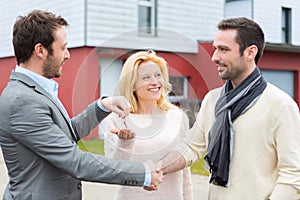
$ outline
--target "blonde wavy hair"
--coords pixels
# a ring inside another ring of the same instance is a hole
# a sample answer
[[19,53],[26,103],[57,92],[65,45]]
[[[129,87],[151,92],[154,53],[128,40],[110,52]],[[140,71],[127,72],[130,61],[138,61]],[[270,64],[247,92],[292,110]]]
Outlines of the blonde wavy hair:
[[137,78],[137,72],[138,68],[142,63],[147,62],[152,62],[158,65],[160,68],[164,82],[162,89],[161,97],[157,100],[157,104],[162,110],[177,109],[179,108],[168,101],[167,97],[172,88],[172,87],[169,81],[168,70],[168,65],[166,61],[161,57],[157,56],[155,51],[151,50],[146,51],[140,51],[129,56],[125,62],[122,69],[119,83],[120,95],[124,96],[129,102],[131,106],[131,113],[138,113],[138,100],[136,97],[134,90],[134,86],[136,82]]

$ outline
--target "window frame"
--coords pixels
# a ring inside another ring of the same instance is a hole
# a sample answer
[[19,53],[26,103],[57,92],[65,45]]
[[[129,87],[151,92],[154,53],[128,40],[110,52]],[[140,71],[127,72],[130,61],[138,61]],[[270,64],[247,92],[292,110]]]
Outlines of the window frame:
[[[157,0],[139,0],[138,3],[138,34],[142,36],[157,36]],[[140,12],[141,12],[140,8],[145,8],[150,9],[150,15],[149,19],[145,22],[142,21],[141,16],[142,16]],[[150,27],[149,25],[150,23]],[[149,20],[151,21],[148,21]]]
[[291,42],[291,18],[292,12],[291,8],[283,7],[282,7],[281,24],[281,34],[282,42],[290,44]]
[[[188,98],[188,77],[184,76],[169,76],[169,81],[172,85],[172,90],[168,96],[170,102],[175,103]],[[182,87],[183,93],[184,94],[178,95],[177,96],[176,93],[171,92],[175,90],[175,85],[171,83],[171,79],[173,78],[182,78],[183,80],[182,85],[183,83]],[[173,94],[171,93],[175,94],[176,95],[171,95]]]

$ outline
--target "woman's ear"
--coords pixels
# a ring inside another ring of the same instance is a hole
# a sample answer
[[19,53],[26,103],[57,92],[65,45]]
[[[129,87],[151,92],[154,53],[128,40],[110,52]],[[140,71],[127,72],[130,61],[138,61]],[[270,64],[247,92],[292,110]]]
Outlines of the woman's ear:
[[135,92],[136,88],[136,84],[134,84],[133,87],[133,92]]

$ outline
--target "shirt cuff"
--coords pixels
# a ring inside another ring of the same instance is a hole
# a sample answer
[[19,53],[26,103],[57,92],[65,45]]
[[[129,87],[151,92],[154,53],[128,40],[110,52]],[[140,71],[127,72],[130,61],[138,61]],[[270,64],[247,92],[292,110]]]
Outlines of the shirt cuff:
[[144,186],[150,186],[151,184],[151,172],[149,168],[146,164],[144,164],[145,168],[145,175]]
[[99,100],[98,98],[97,104],[100,109],[105,112],[111,112],[108,110],[102,105],[101,100],[105,98],[107,98],[107,96],[102,96]]

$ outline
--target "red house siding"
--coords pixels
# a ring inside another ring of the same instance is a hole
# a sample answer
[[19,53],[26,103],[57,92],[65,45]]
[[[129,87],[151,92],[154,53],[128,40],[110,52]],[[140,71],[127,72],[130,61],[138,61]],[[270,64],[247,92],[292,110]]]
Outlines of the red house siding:
[[[300,58],[300,53],[293,52],[273,51],[266,49],[265,49],[263,55],[258,64],[258,65],[261,69],[280,70],[289,70],[294,72],[294,99],[297,103],[299,108],[300,104],[300,62],[299,56]],[[212,45],[211,43],[201,43],[201,46],[211,55],[213,54],[213,50]]]
[[[96,49],[92,47],[70,48],[71,59],[64,64],[62,76],[56,80],[59,84],[59,96],[66,108],[70,116],[76,115],[86,108],[87,105],[99,98],[99,81],[100,73],[99,60],[103,56],[96,52]],[[197,54],[161,52],[156,53],[165,58],[169,65],[169,73],[173,76],[184,76],[188,77],[189,83],[188,88],[189,92],[188,94],[189,98],[203,99],[204,95],[211,89],[221,86],[223,81],[219,79],[215,65],[211,61],[211,57],[213,50],[211,43],[199,43]],[[291,53],[272,51],[266,51],[259,63],[260,68],[265,69],[288,70],[294,71],[295,77],[295,92],[295,99],[299,107],[300,97],[300,90],[299,86],[300,80],[299,70],[300,72],[299,53]],[[15,57],[9,57],[0,59],[0,93],[8,82],[11,71],[16,66]],[[86,139],[98,137],[98,128],[95,128]],[[120,57],[125,60],[129,55],[125,53]],[[114,52],[126,52],[126,50],[115,50]],[[116,55],[109,55],[114,57]]]
[[8,57],[6,58],[0,58],[0,94],[1,94],[3,90],[6,86],[9,80],[9,79],[12,69],[14,69],[16,64],[16,61],[14,57]]
[[[70,49],[71,59],[66,62],[63,67],[62,72],[62,77],[55,79],[59,84],[59,97],[64,105],[70,116],[76,115],[86,108],[86,106],[92,102],[99,97],[99,64],[98,58],[95,58],[93,52],[94,48],[88,47],[78,48]],[[0,59],[0,94],[8,82],[11,71],[15,68],[16,62],[14,57]],[[98,129],[96,128],[89,134],[94,137],[98,135]],[[87,56],[89,59],[86,60]]]
[[264,69],[283,70],[289,70],[294,72],[294,99],[298,104],[299,107],[300,103],[300,75],[299,77],[300,69],[300,53],[287,52],[271,51],[265,51],[259,63],[260,68]]

